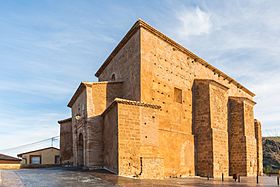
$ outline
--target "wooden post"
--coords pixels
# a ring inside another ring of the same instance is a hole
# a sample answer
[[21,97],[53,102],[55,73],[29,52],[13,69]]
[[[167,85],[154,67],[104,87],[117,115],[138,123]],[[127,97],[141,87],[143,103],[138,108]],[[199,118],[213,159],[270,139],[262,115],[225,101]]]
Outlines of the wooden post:
[[259,182],[258,173],[256,177],[258,178],[256,178],[257,180],[257,185]]
[[279,187],[279,176],[277,176],[277,184]]
[[224,181],[224,174],[222,172],[222,181]]

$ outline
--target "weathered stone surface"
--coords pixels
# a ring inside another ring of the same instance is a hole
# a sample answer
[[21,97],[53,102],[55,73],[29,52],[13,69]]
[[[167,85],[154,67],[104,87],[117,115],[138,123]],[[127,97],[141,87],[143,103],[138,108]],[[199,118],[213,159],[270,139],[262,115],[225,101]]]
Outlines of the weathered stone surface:
[[80,164],[90,167],[104,167],[119,175],[144,178],[180,177],[198,175],[216,177],[227,176],[236,172],[245,175],[256,175],[258,162],[257,155],[260,148],[257,143],[261,135],[260,127],[254,126],[253,101],[254,94],[236,81],[139,19],[126,35],[96,73],[99,82],[95,83],[89,82],[82,83],[72,98],[68,105],[72,110],[73,152],[75,166]]
[[72,124],[72,118],[67,118],[69,119],[62,120],[57,122],[60,124],[60,152],[61,164],[67,164],[72,165],[73,163],[73,143]]
[[229,100],[229,143],[230,175],[237,174],[247,176],[257,175],[257,147],[255,135],[254,119],[253,110],[253,106],[255,103],[245,98],[237,97],[230,97]]
[[227,114],[227,92],[228,88],[221,85],[213,81],[205,80],[195,80],[193,88],[193,92],[194,126],[195,143],[196,153],[195,157],[196,159],[196,174],[200,176],[219,177],[228,175],[228,131],[227,120],[228,122]]
[[259,175],[262,175],[263,173],[263,152],[262,137],[261,122],[255,119],[254,123],[255,127],[255,135],[257,146],[257,170]]

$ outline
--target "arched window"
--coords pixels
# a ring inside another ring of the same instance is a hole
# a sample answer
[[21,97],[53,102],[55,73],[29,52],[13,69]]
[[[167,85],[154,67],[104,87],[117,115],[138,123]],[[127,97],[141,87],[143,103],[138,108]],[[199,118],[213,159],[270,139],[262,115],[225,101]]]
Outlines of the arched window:
[[114,72],[111,77],[111,81],[115,81],[116,78]]

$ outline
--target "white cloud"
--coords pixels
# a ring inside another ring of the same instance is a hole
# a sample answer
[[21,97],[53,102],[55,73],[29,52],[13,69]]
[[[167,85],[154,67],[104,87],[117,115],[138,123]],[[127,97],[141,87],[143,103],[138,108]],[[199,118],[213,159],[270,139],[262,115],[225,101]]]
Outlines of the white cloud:
[[275,133],[280,132],[280,119],[279,121],[280,105],[279,95],[280,87],[280,80],[279,76],[280,66],[279,61],[280,47],[280,20],[275,18],[280,17],[279,6],[279,2],[268,3],[265,1],[256,2],[244,1],[235,1],[224,3],[217,1],[200,3],[198,1],[195,6],[200,8],[189,9],[175,7],[174,12],[179,11],[177,18],[180,22],[175,25],[183,25],[170,31],[174,36],[177,41],[181,43],[189,49],[229,75],[251,90],[256,94],[255,101],[258,103],[255,107],[255,117],[261,121],[263,125],[264,134],[269,135],[265,129],[279,129],[274,131]]
[[187,37],[193,35],[197,35],[208,34],[211,30],[212,26],[211,17],[209,13],[205,12],[198,7],[194,8],[196,9],[184,9],[186,10],[180,12],[177,16],[177,18],[180,22],[181,27],[178,28],[178,33],[183,39],[183,37]]

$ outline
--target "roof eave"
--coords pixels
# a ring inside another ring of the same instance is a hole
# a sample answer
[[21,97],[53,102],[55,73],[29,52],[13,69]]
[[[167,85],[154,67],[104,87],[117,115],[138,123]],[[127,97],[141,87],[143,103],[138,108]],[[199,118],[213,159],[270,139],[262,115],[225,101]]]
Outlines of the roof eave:
[[79,86],[72,97],[67,105],[67,107],[71,108],[75,102],[76,100],[86,87],[87,84],[89,84],[85,82],[81,82]]
[[63,123],[72,121],[72,118],[71,117],[66,119],[60,120],[59,119],[58,123],[61,124]]

